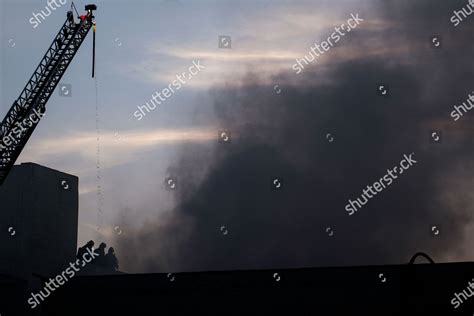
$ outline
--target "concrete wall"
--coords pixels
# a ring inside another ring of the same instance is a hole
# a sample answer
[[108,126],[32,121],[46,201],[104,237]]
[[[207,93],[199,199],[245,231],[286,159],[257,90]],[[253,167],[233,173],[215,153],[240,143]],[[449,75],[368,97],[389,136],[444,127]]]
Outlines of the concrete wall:
[[49,277],[60,273],[68,263],[74,260],[76,252],[78,225],[78,177],[67,174],[32,163],[25,163],[13,167],[12,171],[0,189],[0,274],[6,274],[30,280],[33,274]]

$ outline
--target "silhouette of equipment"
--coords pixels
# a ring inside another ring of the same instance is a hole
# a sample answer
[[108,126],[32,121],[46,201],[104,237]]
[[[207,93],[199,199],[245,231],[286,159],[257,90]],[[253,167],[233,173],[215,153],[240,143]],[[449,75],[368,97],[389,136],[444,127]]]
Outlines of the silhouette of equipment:
[[[72,10],[67,12],[67,18],[18,98],[13,103],[0,125],[0,185],[2,185],[45,112],[48,101],[93,25],[95,30],[95,24],[93,11],[97,9],[96,5],[86,5],[86,14],[82,15],[76,24]],[[95,56],[93,51],[93,64]]]

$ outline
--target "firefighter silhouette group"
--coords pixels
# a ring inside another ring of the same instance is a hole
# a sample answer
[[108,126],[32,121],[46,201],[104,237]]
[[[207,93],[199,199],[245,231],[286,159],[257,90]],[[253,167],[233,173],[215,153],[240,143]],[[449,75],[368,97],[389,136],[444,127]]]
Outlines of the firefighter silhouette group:
[[110,247],[106,254],[105,251],[107,246],[103,241],[98,248],[94,248],[95,243],[91,240],[81,247],[78,250],[76,258],[81,260],[86,252],[87,254],[87,250],[92,248],[94,252],[98,255],[91,263],[92,265],[101,270],[107,272],[117,272],[119,267],[117,258],[113,247]]

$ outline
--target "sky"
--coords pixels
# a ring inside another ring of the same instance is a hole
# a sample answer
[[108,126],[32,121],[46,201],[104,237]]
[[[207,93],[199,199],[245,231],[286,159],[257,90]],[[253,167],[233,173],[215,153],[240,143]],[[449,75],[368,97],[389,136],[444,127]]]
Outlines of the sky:
[[[455,122],[450,115],[454,105],[462,104],[474,90],[472,59],[474,14],[455,27],[451,21],[454,11],[467,6],[467,1],[350,0],[340,1],[271,1],[191,0],[139,1],[97,1],[96,79],[91,78],[92,35],[88,36],[60,82],[71,85],[71,97],[60,96],[58,88],[47,104],[47,112],[17,162],[33,162],[79,176],[79,246],[92,239],[115,247],[123,270],[131,273],[344,265],[404,263],[417,251],[426,251],[438,261],[473,261],[473,113],[468,113]],[[63,23],[71,1],[56,10],[35,28],[28,19],[45,8],[46,1],[1,1],[0,116],[5,115]],[[411,152],[420,162],[353,216],[347,216],[345,204]],[[353,14],[358,14],[364,21],[297,75],[291,66],[310,52],[310,46],[326,39]],[[193,65],[194,60],[205,67],[139,122],[133,113]],[[231,48],[219,48],[218,36],[231,36]],[[177,179],[177,189],[169,190],[164,182],[170,177]],[[442,143],[434,143],[430,136],[432,131],[442,132]],[[274,178],[282,179],[282,190],[271,190]],[[377,89],[381,83],[388,87],[388,97],[379,95]],[[220,140],[219,131],[230,132],[230,143]],[[441,48],[433,48],[432,37],[440,38]],[[86,1],[74,1],[81,13]]]

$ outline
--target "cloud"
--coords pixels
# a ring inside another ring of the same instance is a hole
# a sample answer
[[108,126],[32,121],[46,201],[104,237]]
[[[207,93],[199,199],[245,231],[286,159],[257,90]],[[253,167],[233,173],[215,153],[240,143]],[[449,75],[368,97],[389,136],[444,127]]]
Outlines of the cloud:
[[[296,58],[303,58],[313,44],[327,39],[334,31],[334,27],[346,22],[351,13],[346,7],[337,5],[325,6],[295,4],[290,10],[280,2],[273,6],[253,13],[246,20],[239,17],[229,18],[232,26],[232,49],[218,49],[217,44],[217,36],[210,36],[204,40],[198,37],[164,46],[158,41],[150,40],[146,47],[143,59],[127,67],[128,75],[136,79],[165,86],[176,79],[176,75],[183,72],[191,61],[199,59],[206,68],[187,85],[197,89],[207,89],[218,86],[237,85],[241,83],[240,79],[249,72],[258,72],[263,80],[270,82],[271,76],[287,71],[291,68]],[[334,52],[328,57],[320,58],[319,66],[337,63],[352,59],[355,55],[376,56],[399,53],[403,46],[380,46],[376,42],[367,44],[362,48],[349,50],[350,56],[347,50],[334,48]],[[379,32],[394,27],[395,22],[388,22],[372,16],[361,27],[364,32]],[[363,4],[369,2],[364,0],[356,2],[362,6],[354,6],[354,9],[364,9]],[[366,16],[364,11],[361,16]]]
[[[147,150],[172,144],[196,143],[213,141],[218,138],[216,130],[193,128],[183,128],[181,129],[158,129],[142,131],[136,130],[124,133],[109,131],[103,131],[100,135],[100,144],[103,154],[102,159],[111,167],[134,161],[137,156]],[[78,156],[87,161],[87,165],[91,166],[90,161],[95,161],[96,158],[97,134],[92,132],[82,132],[80,133],[73,133],[54,138],[48,138],[39,140],[29,145],[22,156],[20,161],[35,161],[39,163],[44,163],[53,160],[53,157],[63,156]]]

